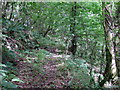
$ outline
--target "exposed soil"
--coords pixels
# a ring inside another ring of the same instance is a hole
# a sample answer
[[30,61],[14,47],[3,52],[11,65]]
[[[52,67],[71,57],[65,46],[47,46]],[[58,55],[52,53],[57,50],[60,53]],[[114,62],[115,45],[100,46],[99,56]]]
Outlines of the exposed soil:
[[60,60],[64,60],[62,59],[60,59],[58,54],[58,56],[54,54],[52,55],[54,56],[48,57],[52,59],[50,60],[46,60],[45,66],[44,64],[43,67],[43,72],[45,73],[40,73],[40,72],[34,69],[33,70],[33,65],[30,63],[22,61],[19,61],[18,66],[17,64],[18,72],[18,76],[22,81],[23,79],[24,83],[20,82],[15,82],[16,84],[20,86],[20,88],[62,88],[67,86],[69,81],[70,81],[70,78],[67,77],[66,79],[64,76],[60,75],[60,71],[58,71],[56,66],[58,65],[58,61]]

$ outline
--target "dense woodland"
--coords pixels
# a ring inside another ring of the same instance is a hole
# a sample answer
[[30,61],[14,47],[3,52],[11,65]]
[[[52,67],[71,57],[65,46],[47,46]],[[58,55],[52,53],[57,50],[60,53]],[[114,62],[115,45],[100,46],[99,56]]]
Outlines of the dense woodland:
[[10,88],[71,88],[77,89],[84,88],[96,88],[100,89],[105,88],[113,88],[115,89],[120,88],[120,2],[2,2],[2,18],[0,18],[0,22],[2,22],[2,32],[0,35],[2,38],[1,50],[2,52],[2,63],[0,63],[1,68],[0,73],[1,87],[6,90]]

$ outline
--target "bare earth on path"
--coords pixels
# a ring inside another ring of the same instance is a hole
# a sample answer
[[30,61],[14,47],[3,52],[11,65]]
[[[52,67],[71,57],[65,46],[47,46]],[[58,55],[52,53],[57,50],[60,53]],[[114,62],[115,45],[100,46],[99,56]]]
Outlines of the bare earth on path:
[[32,64],[27,62],[21,61],[19,61],[17,68],[18,66],[18,74],[19,72],[18,76],[20,79],[24,81],[24,83],[20,82],[15,82],[16,84],[20,86],[20,88],[62,88],[67,85],[68,81],[69,83],[70,78],[66,78],[60,75],[60,71],[57,70],[57,66],[60,65],[57,63],[61,60],[63,60],[63,58],[61,58],[62,56],[54,54],[50,57],[48,58],[51,60],[46,60],[45,66],[44,64],[43,66],[44,74],[42,74],[38,71],[33,69],[33,68]]

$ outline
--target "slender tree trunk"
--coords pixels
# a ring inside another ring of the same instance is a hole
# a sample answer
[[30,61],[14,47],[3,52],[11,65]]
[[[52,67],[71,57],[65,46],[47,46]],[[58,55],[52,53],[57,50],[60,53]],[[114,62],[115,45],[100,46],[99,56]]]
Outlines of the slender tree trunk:
[[52,29],[49,25],[47,29],[47,30],[43,35],[43,37],[47,37],[45,36],[49,33],[48,32],[52,30]]
[[86,46],[85,55],[88,56],[88,31],[86,29]]
[[11,20],[13,13],[14,6],[13,8],[14,4],[14,2],[12,2],[11,6],[12,4],[11,11],[10,15],[9,20]]
[[74,2],[74,6],[72,7],[71,16],[71,22],[70,29],[72,36],[71,45],[68,51],[70,51],[71,52],[73,56],[75,56],[77,48],[77,38],[75,30],[76,21],[75,23],[76,17],[76,2]]

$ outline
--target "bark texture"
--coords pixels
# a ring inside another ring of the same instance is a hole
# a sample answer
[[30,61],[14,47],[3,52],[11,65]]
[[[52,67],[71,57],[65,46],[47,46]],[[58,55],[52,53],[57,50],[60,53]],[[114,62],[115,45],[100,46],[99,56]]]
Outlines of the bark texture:
[[114,30],[114,20],[112,14],[113,9],[112,7],[113,3],[107,4],[104,2],[102,4],[103,13],[104,21],[103,23],[104,27],[105,38],[106,44],[106,66],[104,74],[104,78],[100,83],[101,88],[107,80],[108,81],[109,81],[114,79],[117,75],[116,59],[115,54],[115,45],[114,41],[115,43],[114,39],[115,35]]

